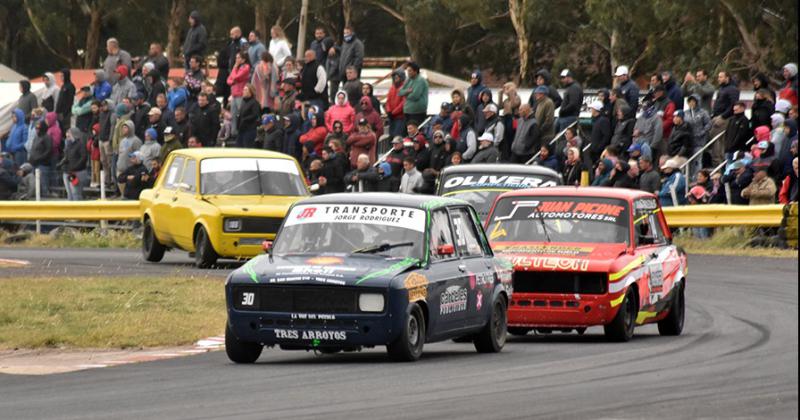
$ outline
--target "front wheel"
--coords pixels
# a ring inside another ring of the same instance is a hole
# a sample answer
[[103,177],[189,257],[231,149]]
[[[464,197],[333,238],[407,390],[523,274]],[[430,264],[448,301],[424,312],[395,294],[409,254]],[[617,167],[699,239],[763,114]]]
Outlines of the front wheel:
[[634,331],[636,318],[638,310],[638,304],[635,293],[632,288],[628,288],[623,301],[616,315],[612,321],[604,326],[604,331],[606,336],[610,341],[619,342],[627,342],[632,338]]
[[263,346],[257,343],[241,342],[235,335],[229,325],[227,324],[225,334],[225,347],[228,358],[232,361],[239,364],[250,364],[255,362],[259,357],[263,350]]
[[684,325],[685,309],[685,300],[683,284],[681,282],[677,287],[676,293],[670,306],[669,313],[666,318],[658,322],[658,330],[661,336],[677,336],[681,334]]
[[215,251],[206,231],[204,227],[201,226],[198,231],[195,238],[195,265],[199,268],[208,268],[214,265],[218,259],[218,255]]
[[148,218],[144,223],[143,229],[142,246],[142,253],[145,260],[149,262],[158,262],[162,260],[166,249],[166,247],[159,242],[155,235],[152,221]]
[[478,334],[474,342],[476,350],[480,353],[497,353],[501,351],[506,341],[507,335],[506,303],[501,296],[494,303],[491,314],[491,318],[485,327]]
[[388,353],[393,360],[398,361],[415,361],[419,359],[422,353],[426,335],[424,316],[421,309],[418,304],[412,304],[403,329],[399,337],[387,346]]

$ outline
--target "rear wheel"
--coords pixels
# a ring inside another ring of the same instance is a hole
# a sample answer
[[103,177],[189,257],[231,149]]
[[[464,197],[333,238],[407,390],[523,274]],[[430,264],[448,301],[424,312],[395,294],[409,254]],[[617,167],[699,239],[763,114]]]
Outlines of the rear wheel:
[[396,361],[415,361],[419,359],[422,353],[426,335],[424,316],[421,309],[418,304],[412,304],[406,319],[405,325],[399,337],[393,342],[386,346],[391,358]]
[[480,353],[497,353],[501,351],[506,341],[507,335],[507,329],[506,306],[505,301],[500,297],[494,303],[490,319],[486,326],[478,334],[474,342],[476,350]]
[[226,325],[225,342],[226,354],[231,361],[242,364],[250,364],[255,362],[259,357],[263,349],[263,346],[257,343],[241,342],[235,335],[229,325]]
[[631,287],[626,292],[625,297],[614,319],[608,324],[604,326],[605,335],[610,341],[621,342],[627,342],[632,338],[634,331],[636,318],[638,310],[638,304],[635,293]]
[[526,336],[532,329],[528,328],[516,327],[508,327],[507,329],[508,333],[514,336]]
[[666,318],[658,322],[658,331],[663,336],[676,336],[681,334],[684,325],[685,307],[684,287],[682,283],[680,283],[670,306],[669,313]]
[[145,220],[143,228],[142,249],[143,258],[149,262],[157,262],[161,261],[166,250],[165,246],[159,243],[155,235],[151,220],[149,218]]
[[219,257],[213,248],[205,228],[201,226],[198,231],[195,237],[195,265],[199,268],[208,268],[214,265]]

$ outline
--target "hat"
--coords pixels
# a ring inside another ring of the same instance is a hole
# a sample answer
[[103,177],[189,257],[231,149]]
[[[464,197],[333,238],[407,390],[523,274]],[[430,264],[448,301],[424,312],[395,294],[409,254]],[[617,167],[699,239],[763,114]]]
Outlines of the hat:
[[573,77],[573,76],[572,72],[568,69],[563,69],[560,74],[561,79],[562,78],[567,77]]
[[547,94],[549,93],[549,89],[545,86],[538,86],[534,89],[533,93],[535,94],[539,94],[539,93],[543,94]]
[[627,66],[621,65],[622,66],[618,66],[615,72],[614,76],[618,76],[627,75],[629,74],[629,70]]
[[266,125],[270,123],[274,123],[276,122],[276,118],[275,116],[271,114],[266,114],[268,115],[264,115],[261,122],[262,122],[262,125]]
[[789,63],[783,66],[783,70],[788,70],[790,77],[792,77],[796,76],[798,72],[798,68],[796,63]]
[[788,113],[792,106],[791,102],[785,99],[780,99],[776,102],[775,107],[775,111],[784,114],[788,114]]
[[762,140],[757,143],[757,148],[765,150],[769,148],[769,146],[770,142],[766,140]]
[[117,116],[121,116],[128,112],[128,108],[127,105],[120,103],[122,104],[118,104],[115,109],[115,113]]
[[628,153],[639,152],[641,153],[642,149],[641,144],[637,143],[633,143],[627,150]]
[[123,77],[127,77],[128,75],[128,67],[124,65],[120,65],[116,67],[115,72],[119,74]]
[[358,121],[358,125],[368,125],[368,121],[364,118],[360,118]]
[[149,109],[148,115],[159,115],[159,117],[162,113],[161,110],[157,107],[153,107]]
[[702,186],[701,185],[697,185],[693,187],[692,187],[686,197],[690,196],[694,197],[696,200],[700,200],[704,197],[705,197],[707,193],[706,189]]
[[129,95],[129,99],[132,101],[135,101],[143,98],[143,96],[139,93],[135,91]]
[[775,128],[781,125],[785,122],[785,118],[782,114],[778,113],[775,113],[771,115],[771,124],[773,128]]
[[391,144],[399,144],[403,143],[403,141],[402,137],[398,136],[396,136],[392,139]]
[[433,137],[441,136],[443,138],[446,136],[442,130],[437,130],[433,133]]
[[388,162],[382,162],[378,164],[378,167],[383,170],[383,174],[384,178],[389,177],[390,177],[392,173],[391,166]]
[[164,135],[171,135],[173,134],[173,130],[172,126],[168,126],[163,130]]
[[449,111],[452,110],[452,104],[448,102],[443,102],[440,107],[441,109],[445,109]]
[[600,112],[602,111],[604,107],[602,102],[598,101],[595,101],[590,104],[589,103],[589,108],[597,111]]
[[26,163],[21,164],[19,168],[23,173],[27,173],[26,174],[31,172],[34,170],[33,166],[29,163],[26,162]]
[[498,111],[497,107],[495,104],[491,103],[484,107],[483,112],[490,112],[497,113]]
[[133,151],[135,152],[129,153],[128,157],[131,158],[136,158],[140,160],[143,160],[143,156],[141,152],[139,151]]
[[667,159],[661,167],[662,170],[667,169],[679,169],[680,165],[679,166],[678,162],[673,159]]
[[149,128],[145,130],[145,137],[149,137],[148,136],[152,139],[157,139],[157,131],[153,128]]
[[148,69],[146,70],[151,71],[155,69],[155,64],[152,62],[147,62],[143,64],[143,69]]
[[494,142],[494,136],[490,133],[486,132],[481,135],[480,136],[478,139],[479,143],[481,141],[485,141]]
[[682,119],[684,119],[685,115],[683,110],[676,110],[673,115],[674,117],[678,117]]

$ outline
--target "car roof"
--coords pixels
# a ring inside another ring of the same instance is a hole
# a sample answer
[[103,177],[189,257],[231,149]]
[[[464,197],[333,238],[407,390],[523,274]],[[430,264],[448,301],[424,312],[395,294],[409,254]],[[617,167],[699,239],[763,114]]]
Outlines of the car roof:
[[479,173],[483,174],[492,173],[508,173],[534,175],[543,175],[555,177],[560,177],[559,173],[549,168],[537,165],[510,164],[504,163],[498,164],[473,164],[449,166],[443,169],[441,176],[462,173]]
[[614,198],[628,201],[640,198],[657,198],[654,194],[639,190],[623,188],[601,187],[585,187],[563,186],[533,189],[526,189],[510,191],[503,194],[498,198],[513,196],[522,196],[526,197],[535,196],[561,196],[584,197]]
[[438,207],[450,205],[462,205],[467,203],[462,200],[430,195],[393,193],[334,193],[317,196],[305,199],[297,203],[302,205],[311,204],[358,204],[381,205],[418,208],[424,210],[430,210]]
[[293,159],[291,156],[273,151],[256,149],[242,148],[215,148],[186,148],[178,149],[172,152],[173,153],[197,159],[225,157],[232,158],[276,158]]

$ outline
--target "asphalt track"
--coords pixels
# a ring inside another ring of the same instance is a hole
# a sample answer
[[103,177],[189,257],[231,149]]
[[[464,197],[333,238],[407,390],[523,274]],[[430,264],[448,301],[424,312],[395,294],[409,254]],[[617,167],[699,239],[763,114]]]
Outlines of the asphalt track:
[[[485,419],[576,418],[798,418],[798,263],[796,259],[745,258],[690,256],[687,290],[687,322],[681,337],[660,337],[654,325],[640,328],[631,342],[623,344],[605,343],[599,328],[590,329],[585,336],[561,335],[512,338],[500,355],[477,355],[470,344],[442,343],[427,345],[421,361],[410,364],[388,363],[382,348],[349,354],[317,356],[311,353],[266,350],[256,365],[240,366],[230,363],[223,352],[153,362],[45,376],[0,375],[0,419],[55,418],[75,419],[176,418],[290,418],[294,419],[367,418]],[[161,265],[142,265],[133,251],[91,251],[97,260],[122,271],[135,268],[142,274],[193,272],[185,255]],[[0,249],[0,258],[26,258],[35,263],[49,259],[53,271],[66,262],[75,268],[84,252],[69,250],[10,252]],[[95,260],[81,260],[88,275],[97,271]],[[206,273],[224,275],[225,269]],[[62,251],[66,256],[52,257]]]

